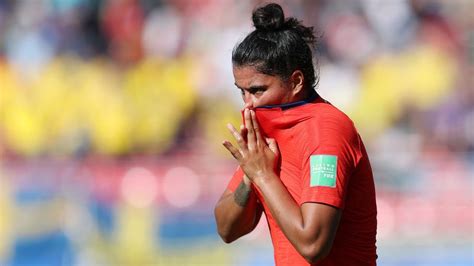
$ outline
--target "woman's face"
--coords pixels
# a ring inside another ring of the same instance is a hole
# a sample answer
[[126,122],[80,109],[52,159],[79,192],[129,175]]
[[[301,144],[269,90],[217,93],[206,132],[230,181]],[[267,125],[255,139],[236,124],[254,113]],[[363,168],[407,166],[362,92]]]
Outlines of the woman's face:
[[236,86],[241,92],[245,105],[245,108],[253,108],[268,105],[275,105],[289,103],[295,101],[293,89],[290,82],[286,82],[279,77],[265,74],[258,72],[253,66],[233,66],[233,73]]

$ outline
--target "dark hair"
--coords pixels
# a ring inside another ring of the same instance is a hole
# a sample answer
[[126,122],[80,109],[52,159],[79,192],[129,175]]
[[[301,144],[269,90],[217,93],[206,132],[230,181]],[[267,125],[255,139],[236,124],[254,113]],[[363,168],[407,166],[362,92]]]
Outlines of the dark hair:
[[320,77],[316,77],[314,69],[312,51],[316,43],[316,38],[313,33],[313,27],[305,27],[296,19],[292,17],[285,19],[283,10],[279,4],[271,3],[257,9],[253,11],[252,18],[255,28],[255,30],[246,36],[246,38],[235,47],[232,54],[232,61],[234,66],[253,66],[260,72],[269,75],[279,76],[286,81],[296,69],[303,72],[305,83],[305,89],[315,88]]

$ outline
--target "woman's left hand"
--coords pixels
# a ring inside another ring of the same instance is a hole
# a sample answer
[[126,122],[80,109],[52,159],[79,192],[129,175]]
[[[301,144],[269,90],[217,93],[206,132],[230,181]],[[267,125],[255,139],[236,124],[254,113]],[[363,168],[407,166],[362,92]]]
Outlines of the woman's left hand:
[[[279,153],[278,147],[276,142],[274,139],[264,138],[261,133],[254,110],[245,109],[244,116],[246,127],[246,138],[239,133],[231,124],[228,124],[228,128],[236,140],[239,148],[234,147],[228,140],[224,141],[223,144],[239,163],[243,171],[252,182],[272,176],[274,176],[276,166],[278,161]],[[245,134],[245,130],[241,132]]]

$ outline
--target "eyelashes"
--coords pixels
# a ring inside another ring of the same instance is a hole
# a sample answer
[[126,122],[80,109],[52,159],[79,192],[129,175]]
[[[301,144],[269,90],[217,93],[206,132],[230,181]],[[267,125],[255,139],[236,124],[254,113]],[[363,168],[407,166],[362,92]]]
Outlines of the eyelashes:
[[[253,95],[259,95],[261,94],[266,90],[262,88],[257,88],[259,89],[249,89],[248,92],[249,93]],[[239,89],[241,94],[241,95],[245,95],[245,90],[241,89]]]

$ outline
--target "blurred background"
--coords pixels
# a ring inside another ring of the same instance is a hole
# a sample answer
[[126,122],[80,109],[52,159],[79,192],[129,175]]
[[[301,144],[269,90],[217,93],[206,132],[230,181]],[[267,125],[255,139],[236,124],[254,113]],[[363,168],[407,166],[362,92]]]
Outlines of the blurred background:
[[[264,219],[253,233],[230,245],[225,244],[217,237],[213,209],[237,165],[220,143],[230,137],[225,126],[228,121],[238,126],[242,104],[239,92],[234,86],[231,68],[231,52],[234,45],[252,30],[251,11],[260,1],[202,0],[0,0],[0,265],[273,265],[273,251]],[[321,77],[318,90],[322,96],[347,113],[354,121],[368,148],[375,175],[378,205],[378,265],[474,265],[474,221],[473,217],[474,179],[474,0],[380,0],[326,1],[280,1],[288,16],[294,16],[315,27],[322,37],[317,55]]]

